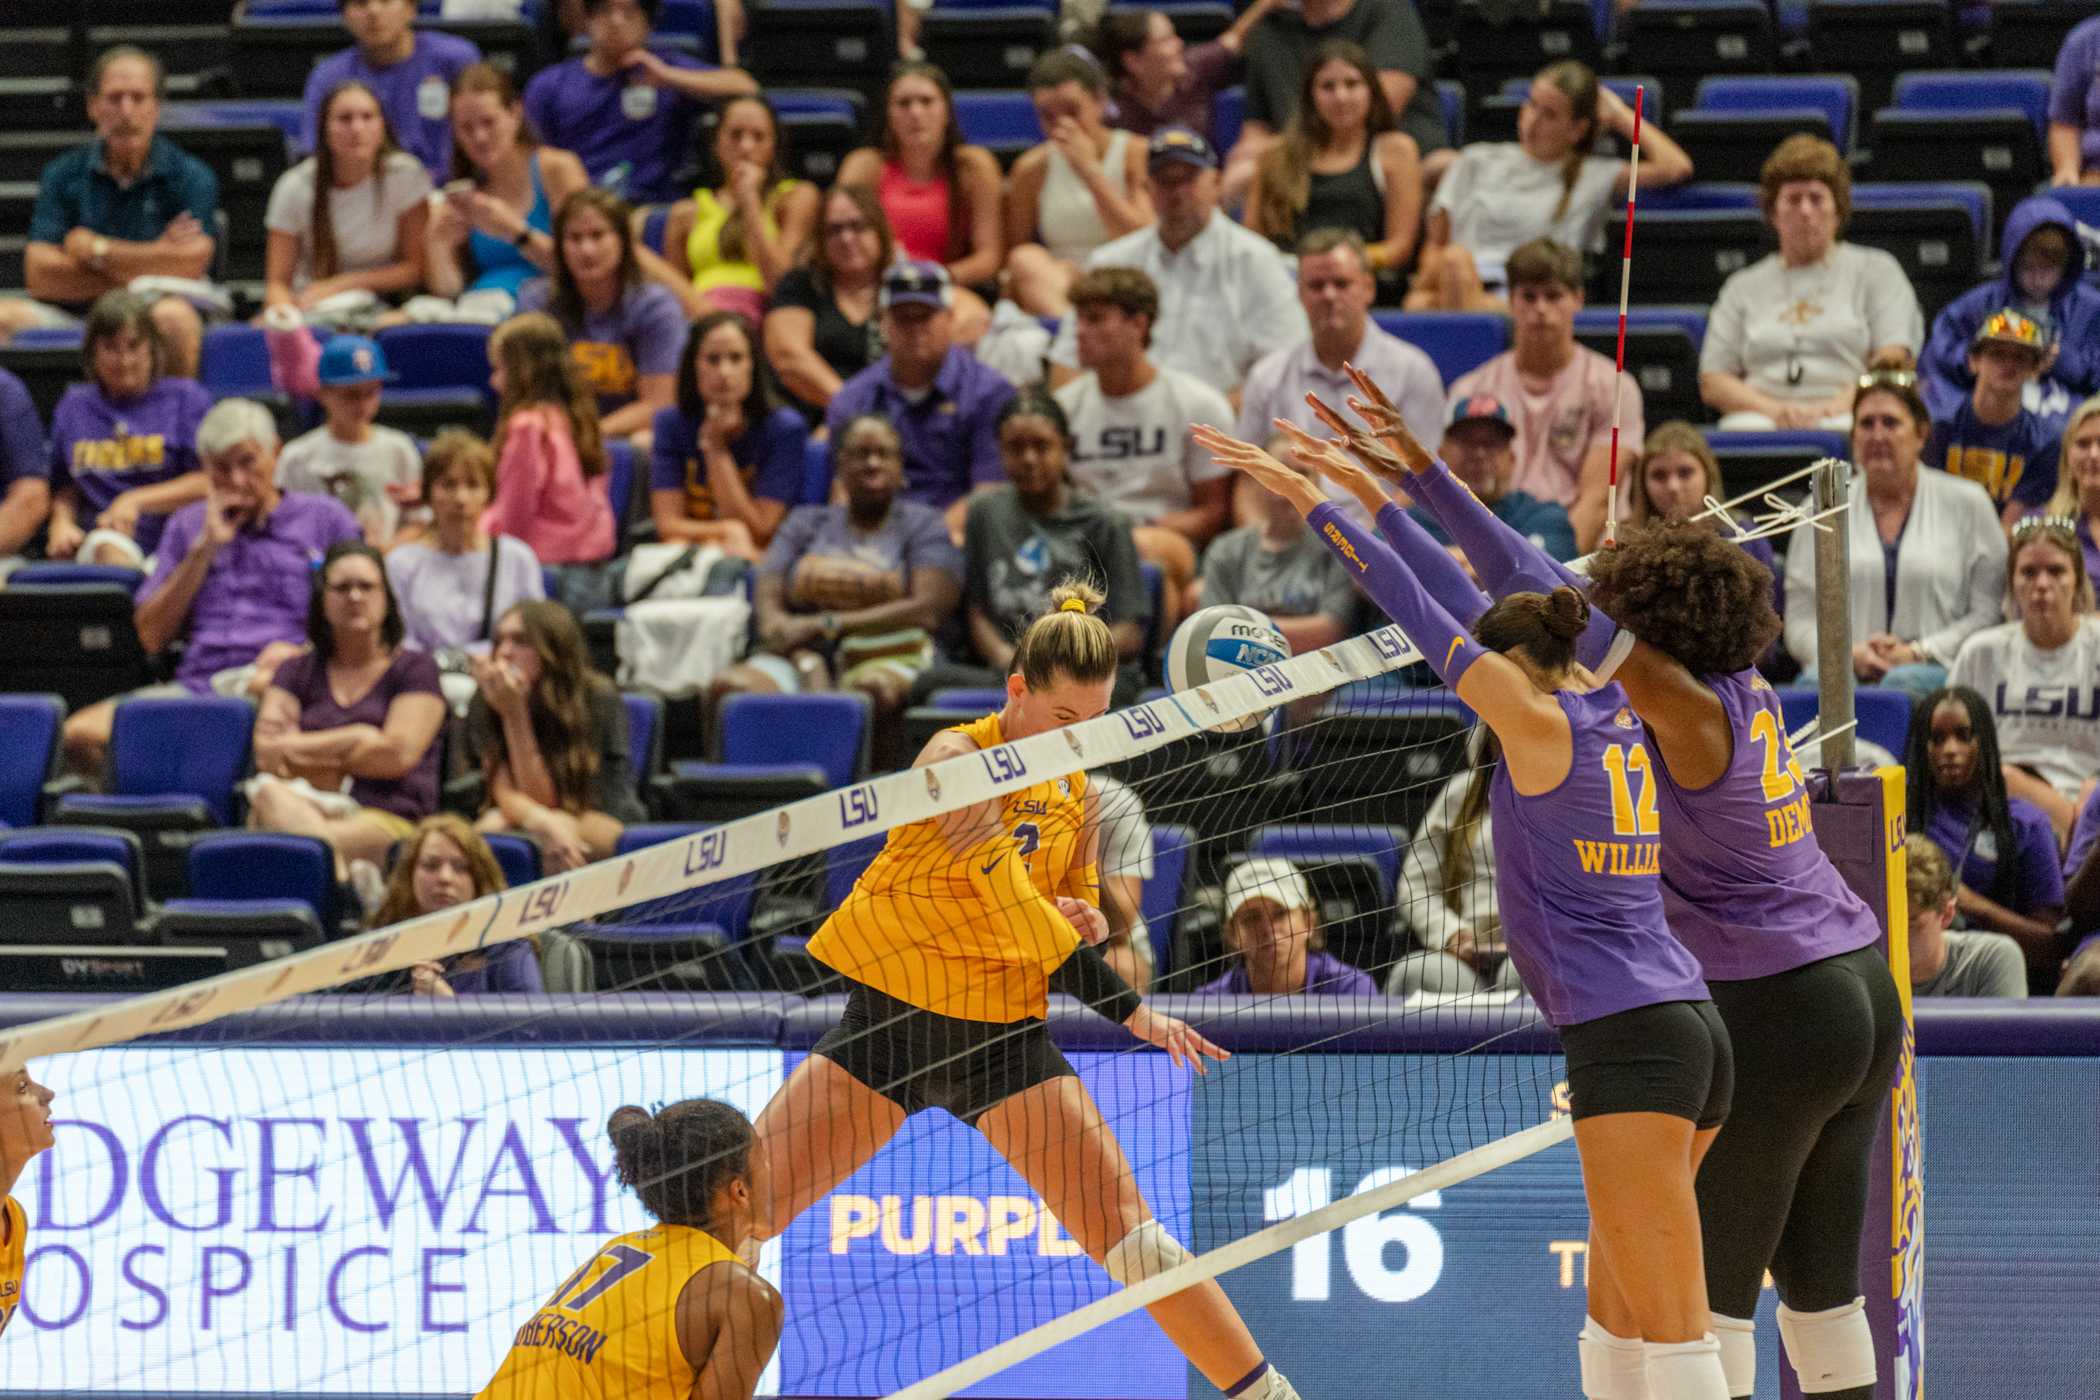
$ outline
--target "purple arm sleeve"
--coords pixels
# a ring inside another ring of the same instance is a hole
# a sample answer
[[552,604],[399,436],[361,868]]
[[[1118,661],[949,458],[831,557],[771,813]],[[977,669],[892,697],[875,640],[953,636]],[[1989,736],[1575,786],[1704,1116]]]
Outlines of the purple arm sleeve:
[[[1438,460],[1428,473],[1413,478],[1411,495],[1424,504],[1462,550],[1489,593],[1498,598],[1519,592],[1549,593],[1564,584],[1587,594],[1587,581],[1503,522]],[[1603,667],[1619,631],[1616,623],[1595,607],[1575,649],[1576,658],[1593,672]]]
[[1466,629],[1420,584],[1385,542],[1356,526],[1331,502],[1322,502],[1306,517],[1315,535],[1350,570],[1359,587],[1401,628],[1439,677],[1455,689],[1466,670],[1485,652]]
[[1392,502],[1380,508],[1376,523],[1387,542],[1424,588],[1468,628],[1492,602],[1473,582],[1446,547],[1433,538],[1405,511]]

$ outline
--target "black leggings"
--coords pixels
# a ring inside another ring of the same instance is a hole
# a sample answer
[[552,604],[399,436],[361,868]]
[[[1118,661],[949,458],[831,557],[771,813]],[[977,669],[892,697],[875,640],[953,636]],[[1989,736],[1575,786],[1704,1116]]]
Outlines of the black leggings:
[[1708,982],[1733,1045],[1735,1074],[1733,1110],[1702,1164],[1696,1183],[1710,1305],[1717,1314],[1752,1319],[1767,1267],[1775,1279],[1781,1300],[1796,1311],[1815,1312],[1843,1306],[1860,1295],[1859,1248],[1872,1154],[1900,1049],[1901,1017],[1898,992],[1886,962],[1870,947],[1760,979]]

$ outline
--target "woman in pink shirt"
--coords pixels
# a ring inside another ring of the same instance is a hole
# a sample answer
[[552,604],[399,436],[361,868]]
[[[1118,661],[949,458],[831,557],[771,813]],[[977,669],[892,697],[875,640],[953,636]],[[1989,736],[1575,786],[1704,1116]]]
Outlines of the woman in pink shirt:
[[503,323],[490,338],[491,384],[499,397],[497,487],[483,526],[490,532],[524,540],[543,563],[560,565],[604,562],[614,551],[614,520],[606,488],[598,479],[606,472],[607,458],[594,397],[573,364],[566,335],[550,315],[529,312]]

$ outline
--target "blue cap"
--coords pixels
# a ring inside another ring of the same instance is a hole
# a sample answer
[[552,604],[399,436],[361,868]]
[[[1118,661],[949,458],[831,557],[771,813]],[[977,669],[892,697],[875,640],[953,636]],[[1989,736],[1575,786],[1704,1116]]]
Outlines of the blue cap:
[[938,263],[927,261],[907,261],[892,265],[884,274],[879,293],[880,306],[885,309],[900,305],[913,304],[943,309],[951,304],[952,280],[946,269]]
[[1501,427],[1513,438],[1518,431],[1509,409],[1498,399],[1488,394],[1474,394],[1458,400],[1451,407],[1447,425],[1453,428],[1471,422],[1489,422]]
[[317,368],[317,379],[322,386],[335,387],[374,382],[392,382],[394,377],[389,371],[383,352],[372,338],[351,334],[338,334],[325,341]]
[[1168,162],[1178,162],[1204,169],[1216,169],[1219,164],[1217,154],[1209,141],[1186,125],[1170,125],[1159,130],[1150,139],[1147,158],[1148,167]]

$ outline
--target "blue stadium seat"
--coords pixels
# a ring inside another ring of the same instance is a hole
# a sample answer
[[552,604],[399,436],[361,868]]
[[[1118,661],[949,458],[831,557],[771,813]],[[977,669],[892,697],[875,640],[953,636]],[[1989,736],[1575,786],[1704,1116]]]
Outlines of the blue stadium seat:
[[[1707,321],[1703,310],[1689,307],[1630,307],[1627,316],[1626,365],[1641,387],[1645,421],[1651,425],[1674,419],[1702,422],[1708,412],[1698,393],[1698,357]],[[1585,307],[1576,313],[1574,330],[1578,342],[1610,359],[1616,353],[1617,311],[1612,306]]]
[[1849,241],[1889,251],[1905,269],[1928,325],[1946,305],[1979,281],[1990,256],[1990,240],[1995,226],[1991,189],[1978,183],[1948,181],[1930,184],[1857,183],[1853,188],[1853,214],[1845,233]]
[[768,90],[767,95],[778,114],[787,148],[786,160],[796,174],[821,186],[831,183],[843,158],[859,143],[865,123],[865,102],[859,92],[845,88],[785,88]]
[[0,746],[0,827],[24,828],[36,825],[40,818],[44,784],[54,775],[65,708],[59,696],[48,694],[0,694],[0,731],[8,735],[6,743]]
[[[601,988],[612,990],[671,988],[686,990],[732,990],[750,985],[747,968],[735,949],[748,927],[757,885],[755,877],[747,875],[685,889],[666,898],[638,903],[618,911],[611,919],[574,926],[592,953]],[[651,823],[628,826],[616,845],[617,856],[629,856],[653,846],[693,836],[706,828],[696,825]]]
[[1763,0],[1644,0],[1619,17],[1620,35],[1628,53],[1638,54],[1642,68],[1672,82],[1725,73],[1761,73],[1773,70],[1777,56],[1772,13]]
[[2047,69],[1982,69],[1908,72],[1897,79],[1893,93],[1893,104],[1897,109],[1981,112],[2010,108],[2024,113],[2038,136],[2046,135],[2051,74]]
[[196,829],[234,824],[237,816],[234,787],[247,773],[255,708],[241,698],[214,696],[127,697],[116,705],[110,749],[110,792],[103,794],[69,793],[58,799],[59,819],[70,823],[124,825],[123,817],[151,812],[182,813]]
[[896,56],[894,19],[891,6],[881,0],[766,0],[762,21],[754,23],[740,59],[769,92],[775,86],[837,85],[869,90],[878,89]]
[[[169,102],[161,103],[162,127],[172,131],[194,128],[263,125],[277,128],[288,143],[296,144],[302,137],[304,114],[303,104],[295,100],[228,99]],[[330,0],[326,12],[335,12],[336,5]]]
[[1757,213],[1760,208],[1759,190],[1755,183],[1711,181],[1701,179],[1684,185],[1642,192],[1639,203],[1641,213],[1697,211],[1746,212]]
[[22,565],[6,577],[7,588],[37,587],[60,588],[93,585],[112,585],[134,595],[146,576],[142,570],[130,566],[82,563],[70,561],[36,561]]
[[1447,387],[1456,379],[1509,348],[1509,319],[1506,315],[1470,312],[1405,312],[1374,310],[1374,319],[1381,328],[1424,351],[1435,364]]
[[1957,61],[1952,6],[1947,0],[1809,0],[1806,30],[1812,65],[1818,71],[1849,74],[1858,80],[1866,111],[1875,111],[1887,103],[1895,77],[1906,70],[1948,68]]
[[1829,139],[1843,152],[1850,152],[1855,140],[1858,100],[1856,86],[1848,77],[1799,77],[1735,76],[1702,79],[1692,108],[1676,112],[1669,128],[1691,157],[1701,180],[1756,181],[1773,148],[1790,136],[1804,133]]
[[1529,77],[1547,64],[1564,59],[1577,59],[1598,68],[1603,44],[1591,0],[1537,0],[1518,9],[1461,3],[1455,20],[1456,74],[1470,92],[1480,98],[1499,90],[1503,82],[1512,77]]
[[331,848],[316,837],[264,832],[222,832],[201,837],[188,848],[188,895],[164,903],[157,928],[163,941],[174,946],[219,946],[227,949],[232,967],[246,966],[314,946],[342,931],[342,916]]
[[662,7],[654,22],[653,29],[657,34],[689,37],[694,41],[694,53],[701,61],[712,65],[720,63],[719,26],[713,0],[663,0]]
[[637,791],[646,791],[648,784],[661,769],[665,707],[663,700],[655,695],[627,692],[622,697],[628,719],[630,764]]
[[1923,181],[1974,180],[1990,187],[1996,206],[2007,210],[2050,173],[2045,148],[2050,73],[2039,69],[1905,73],[1896,83],[1893,106],[1874,113],[1869,173],[1877,181]]
[[[1644,197],[1638,220],[1640,248],[1635,270],[1636,293],[1642,301],[1666,304],[1712,304],[1726,279],[1764,255],[1770,232],[1754,205],[1748,207],[1651,208]],[[1619,275],[1617,258],[1594,259],[1589,282],[1590,297],[1599,305],[1616,305]],[[1618,249],[1624,237],[1625,211],[1618,207],[1607,212],[1604,225],[1605,247]]]
[[152,918],[143,880],[144,858],[139,837],[126,830],[71,827],[0,832],[0,934],[0,944],[124,944],[140,940],[151,933]]
[[994,87],[1022,82],[1039,56],[1055,46],[1057,9],[1052,0],[935,0],[934,6],[923,14],[920,38],[928,60],[939,65],[959,88]]
[[257,397],[275,393],[271,375],[267,341],[261,327],[245,324],[212,325],[205,330],[200,359],[199,382],[216,397]]
[[135,628],[131,582],[0,587],[0,688],[10,691],[56,693],[73,709],[141,687],[154,678]]
[[615,528],[616,552],[621,549],[631,527],[638,521],[648,519],[646,493],[642,488],[646,473],[637,456],[632,442],[623,436],[605,441],[607,467],[602,478],[612,512]]
[[866,698],[852,692],[780,695],[735,694],[725,698],[718,711],[722,755],[719,763],[679,762],[672,769],[679,777],[704,778],[762,770],[812,775],[822,790],[847,786],[865,771],[870,710]]
[[1189,828],[1178,824],[1153,824],[1154,872],[1142,885],[1140,910],[1153,951],[1155,980],[1174,972],[1174,938],[1184,901],[1183,894],[1196,834]]
[[487,346],[490,327],[475,325],[429,324],[392,327],[379,332],[377,338],[396,380],[383,391],[379,421],[416,437],[430,436],[443,427],[465,425],[484,432],[493,424]]
[[1693,108],[1700,111],[1745,113],[1808,108],[1823,112],[1831,138],[1842,150],[1849,151],[1856,138],[1860,95],[1858,83],[1841,73],[1814,75],[1711,77],[1702,80],[1695,91]]
[[[1908,693],[1895,689],[1861,686],[1854,691],[1854,705],[1857,736],[1886,750],[1900,763],[1904,761],[1913,702]],[[1816,689],[1807,687],[1780,687],[1777,692],[1786,726],[1791,735],[1819,713],[1820,695]]]
[[1234,6],[1212,0],[1170,0],[1158,5],[1145,4],[1140,0],[1110,0],[1108,12],[1157,9],[1169,19],[1178,35],[1189,45],[1202,43],[1216,38],[1229,28],[1234,16]]
[[1032,101],[1025,90],[959,91],[955,93],[955,116],[967,141],[987,147],[1005,167],[1044,138]]
[[503,872],[506,887],[514,888],[542,878],[543,872],[542,856],[537,840],[518,833],[501,832],[486,834],[485,839]]

